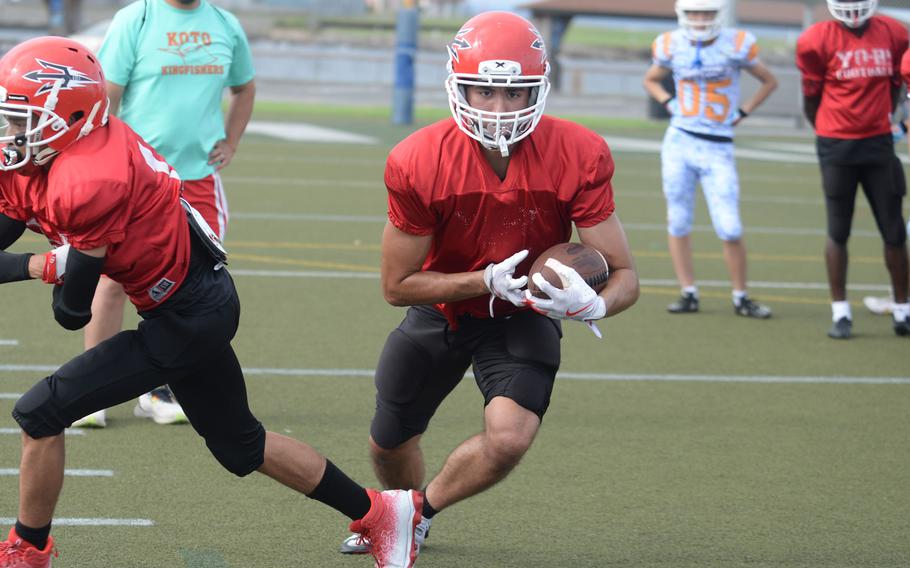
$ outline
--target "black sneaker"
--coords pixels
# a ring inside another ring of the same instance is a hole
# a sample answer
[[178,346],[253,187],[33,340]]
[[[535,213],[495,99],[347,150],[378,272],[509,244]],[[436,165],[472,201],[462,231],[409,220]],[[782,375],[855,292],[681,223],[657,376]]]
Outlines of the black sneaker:
[[896,335],[901,336],[906,336],[910,335],[910,318],[907,318],[901,321],[897,320],[892,314],[893,329]]
[[667,308],[668,312],[673,313],[693,313],[699,311],[699,301],[698,297],[691,293],[683,293],[677,301],[670,304]]
[[741,316],[762,319],[767,319],[771,317],[772,313],[771,309],[767,306],[758,303],[752,300],[748,297],[743,297],[740,301],[739,305],[734,305],[734,310],[736,314]]
[[852,320],[846,317],[843,317],[833,323],[832,327],[827,332],[828,336],[834,339],[848,339],[851,337],[852,325]]

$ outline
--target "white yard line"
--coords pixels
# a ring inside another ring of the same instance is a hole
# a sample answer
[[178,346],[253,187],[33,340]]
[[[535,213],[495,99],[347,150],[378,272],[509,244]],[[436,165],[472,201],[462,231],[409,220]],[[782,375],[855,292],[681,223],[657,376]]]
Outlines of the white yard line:
[[250,212],[248,213],[231,211],[231,220],[238,219],[294,221],[319,222],[343,222],[366,223],[383,223],[387,220],[386,216],[347,215],[325,214],[306,214],[284,213],[262,213]]
[[354,279],[363,279],[374,280],[379,278],[379,273],[357,272],[327,271],[293,271],[271,270],[257,270],[231,269],[229,273],[233,276],[243,276],[277,278],[331,278]]
[[[318,214],[272,213],[260,212],[232,212],[230,217],[234,220],[254,220],[300,222],[329,222],[374,223],[378,224],[387,222],[386,216]],[[828,233],[823,228],[745,226],[744,230],[746,234],[765,234],[789,236],[824,236]],[[624,222],[624,227],[628,229],[666,232],[666,225],[662,223],[646,223]],[[851,237],[874,238],[880,238],[878,231],[854,229],[851,233]],[[714,227],[705,225],[694,225],[692,231],[700,233],[714,233]],[[754,200],[760,201],[761,197]]]
[[0,339],[0,346],[17,346],[19,345],[19,341],[15,339]]
[[258,134],[296,142],[319,142],[357,144],[377,144],[378,140],[372,137],[345,131],[312,125],[305,123],[293,123],[262,121],[252,121],[247,125],[246,133]]
[[[0,435],[20,435],[22,432],[22,430],[18,428],[14,428],[0,427]],[[85,435],[85,431],[81,429],[75,428],[70,428],[65,430],[65,435],[72,435],[81,436]]]
[[[719,375],[697,374],[653,374],[595,373],[560,371],[557,378],[564,380],[609,381],[690,382],[741,383],[776,384],[904,384],[910,384],[910,377],[864,376],[795,376],[773,375]],[[375,369],[329,368],[292,368],[246,367],[242,369],[246,376],[325,377],[373,377]],[[0,372],[43,372],[56,369],[56,367],[43,365],[0,365]]]
[[[52,522],[56,526],[116,526],[147,527],[154,526],[155,522],[149,519],[132,519],[126,518],[122,519],[112,518],[63,518],[55,517]],[[0,525],[11,525],[16,522],[16,518],[0,518]]]
[[[379,278],[379,273],[336,271],[311,271],[230,269],[231,276],[278,278],[331,278],[375,280]],[[755,281],[748,283],[751,289],[816,290],[824,291],[829,289],[828,284],[823,282],[790,282]],[[847,288],[852,291],[861,292],[887,293],[890,289],[889,285],[879,284],[850,284]],[[679,284],[676,280],[668,279],[640,279],[640,283],[645,286],[677,288]],[[699,280],[699,286],[707,288],[729,288],[729,281],[719,280]]]
[[[753,160],[767,162],[798,164],[817,165],[818,161],[815,151],[814,146],[806,144],[748,143],[742,143],[735,147],[734,154],[737,159]],[[661,140],[614,136],[603,136],[612,150],[621,152],[660,153],[662,145]],[[899,156],[904,163],[910,162],[906,156]],[[758,149],[761,147],[766,147],[771,149]]]
[[[78,469],[66,469],[63,475],[70,477],[114,477],[114,471],[110,470]],[[0,468],[0,476],[19,476],[19,468]]]

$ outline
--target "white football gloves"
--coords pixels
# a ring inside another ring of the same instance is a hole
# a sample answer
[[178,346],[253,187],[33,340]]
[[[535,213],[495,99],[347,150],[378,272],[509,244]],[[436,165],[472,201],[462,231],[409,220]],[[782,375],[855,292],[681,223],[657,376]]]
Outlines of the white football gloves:
[[595,320],[605,317],[607,309],[604,299],[592,288],[585,281],[574,269],[561,263],[555,259],[551,258],[546,261],[546,265],[554,271],[560,278],[564,285],[562,289],[552,285],[539,272],[530,276],[541,291],[548,295],[549,299],[536,298],[529,291],[525,291],[525,299],[524,303],[537,312],[551,318],[560,320],[571,319],[581,321],[588,325],[598,338],[602,338],[602,334],[594,323]]
[[45,261],[42,275],[42,279],[45,283],[54,284],[62,284],[65,272],[68,254],[71,247],[67,244],[56,248],[44,254]]
[[499,298],[510,302],[516,306],[526,306],[524,291],[520,289],[526,285],[528,277],[524,276],[517,279],[513,278],[516,267],[528,256],[528,250],[521,250],[501,262],[489,264],[484,271],[483,277],[485,285],[491,294],[489,305],[490,317],[494,317],[493,310],[494,299]]
[[664,106],[671,116],[676,116],[681,114],[680,105],[679,100],[675,96],[666,102]]

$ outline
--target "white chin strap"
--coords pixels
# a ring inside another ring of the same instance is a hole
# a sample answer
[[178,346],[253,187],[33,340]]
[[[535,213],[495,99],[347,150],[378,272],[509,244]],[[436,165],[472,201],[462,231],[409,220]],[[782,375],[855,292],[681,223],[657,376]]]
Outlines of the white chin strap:
[[500,150],[502,157],[509,157],[509,148],[508,144],[504,135],[500,135],[498,142],[498,149]]

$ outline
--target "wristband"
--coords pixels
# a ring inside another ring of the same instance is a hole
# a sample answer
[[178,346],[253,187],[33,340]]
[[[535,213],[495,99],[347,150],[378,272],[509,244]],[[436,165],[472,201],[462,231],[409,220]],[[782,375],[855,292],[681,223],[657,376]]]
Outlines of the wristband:
[[42,279],[45,283],[52,284],[62,284],[66,268],[67,259],[71,246],[67,244],[56,248],[44,254],[44,264],[42,274]]
[[749,116],[749,113],[748,113],[741,108],[739,108],[738,111],[740,115],[740,118],[745,118]]
[[662,106],[666,106],[675,98],[676,98],[675,96],[671,96],[661,103]]
[[62,279],[57,279],[57,259],[54,251],[50,251],[44,254],[44,263],[42,275],[42,281],[49,284],[62,284]]

